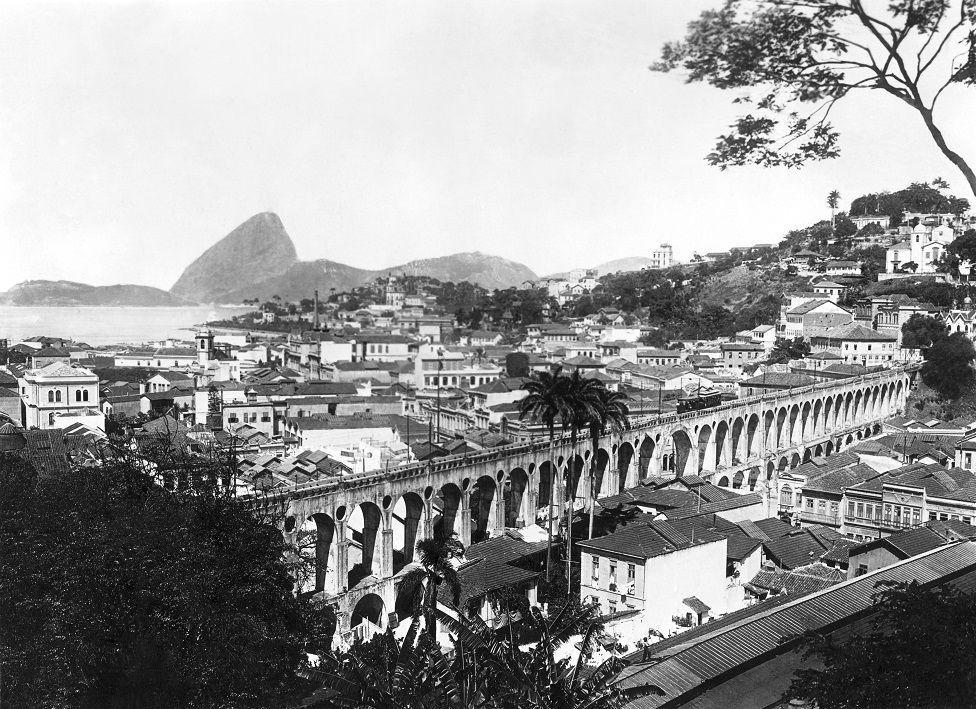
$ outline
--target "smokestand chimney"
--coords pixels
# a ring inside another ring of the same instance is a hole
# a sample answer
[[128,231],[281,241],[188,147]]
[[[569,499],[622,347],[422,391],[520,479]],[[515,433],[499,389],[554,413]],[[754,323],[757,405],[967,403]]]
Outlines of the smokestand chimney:
[[313,319],[313,329],[317,331],[320,325],[319,320],[319,310],[318,312],[319,300],[318,291],[317,288],[314,292]]

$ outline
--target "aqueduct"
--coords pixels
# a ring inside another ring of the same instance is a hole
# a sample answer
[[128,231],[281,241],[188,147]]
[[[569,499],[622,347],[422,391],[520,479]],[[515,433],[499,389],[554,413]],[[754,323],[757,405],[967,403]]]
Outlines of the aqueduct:
[[[396,608],[396,572],[412,561],[416,542],[442,527],[456,531],[465,546],[506,527],[528,525],[548,518],[549,498],[555,488],[556,500],[564,499],[564,482],[578,507],[588,507],[592,488],[598,498],[614,494],[653,476],[676,477],[695,473],[719,486],[747,493],[779,473],[815,456],[828,455],[881,430],[881,423],[904,407],[910,381],[905,370],[892,370],[728,402],[717,407],[691,413],[632,417],[629,430],[601,436],[596,449],[596,466],[592,466],[592,443],[584,437],[574,446],[568,435],[556,439],[551,460],[549,440],[537,440],[370,473],[355,474],[249,497],[250,503],[278,521],[287,539],[294,541],[303,529],[314,538],[316,566],[314,590],[323,591],[337,604],[341,632],[357,625],[363,617],[384,626],[386,613]],[[767,497],[775,514],[775,492]]]

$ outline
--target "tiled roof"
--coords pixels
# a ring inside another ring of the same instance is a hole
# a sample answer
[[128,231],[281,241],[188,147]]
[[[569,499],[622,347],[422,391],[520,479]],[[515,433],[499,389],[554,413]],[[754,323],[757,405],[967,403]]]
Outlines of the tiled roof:
[[821,298],[807,301],[789,310],[787,314],[794,315],[802,315],[807,313],[816,308],[828,303],[833,305],[832,300]]
[[862,341],[895,342],[896,338],[856,323],[852,323],[847,325],[831,328],[822,335],[817,337],[824,337],[837,340]]
[[578,547],[601,552],[612,552],[636,558],[647,559],[668,554],[680,549],[685,549],[698,544],[714,542],[724,538],[720,533],[703,530],[697,535],[694,543],[667,522],[658,521],[642,525],[628,525],[606,536],[590,540],[579,542]]
[[761,546],[762,541],[743,534],[729,534],[727,537],[727,557],[737,561],[741,561],[750,555],[757,547]]
[[797,388],[816,383],[817,380],[807,375],[794,373],[778,372],[768,372],[763,375],[754,377],[740,382],[740,386],[753,387],[777,387],[784,388],[786,387]]
[[780,567],[787,569],[793,569],[815,563],[831,546],[816,536],[804,529],[798,529],[788,535],[764,542],[769,557],[773,559]]
[[[778,572],[770,570],[761,570],[749,581],[749,585],[776,594],[784,592],[793,595],[805,595],[823,590],[845,580],[845,573],[820,564],[790,571]],[[817,572],[817,567],[821,567],[825,571]]]

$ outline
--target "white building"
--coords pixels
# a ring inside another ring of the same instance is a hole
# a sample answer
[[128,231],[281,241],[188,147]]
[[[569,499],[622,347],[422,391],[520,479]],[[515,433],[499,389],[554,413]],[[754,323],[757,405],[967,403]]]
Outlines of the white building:
[[866,366],[888,364],[892,362],[898,352],[896,338],[856,323],[831,329],[810,338],[812,351],[829,351],[841,356],[846,364],[861,364]]
[[726,612],[727,562],[727,538],[711,530],[699,529],[691,539],[666,522],[653,522],[648,524],[631,524],[605,537],[579,542],[581,554],[581,599],[596,602],[604,615],[629,610],[639,611],[634,623],[643,631],[654,630],[666,634],[680,624],[698,625]]
[[937,269],[937,263],[944,255],[947,247],[955,238],[954,230],[950,226],[943,224],[933,227],[919,223],[905,239],[897,242],[888,248],[886,255],[886,272],[891,273],[896,273],[907,264],[913,263],[917,266],[913,273],[935,273]]
[[21,398],[25,407],[23,425],[27,428],[35,427],[43,429],[60,427],[56,421],[60,415],[99,416],[98,377],[92,372],[79,366],[56,362],[41,368],[25,371],[19,382]]
[[674,264],[673,251],[671,244],[667,243],[662,243],[659,248],[652,250],[649,255],[650,262],[647,267],[654,269],[664,269],[669,268]]

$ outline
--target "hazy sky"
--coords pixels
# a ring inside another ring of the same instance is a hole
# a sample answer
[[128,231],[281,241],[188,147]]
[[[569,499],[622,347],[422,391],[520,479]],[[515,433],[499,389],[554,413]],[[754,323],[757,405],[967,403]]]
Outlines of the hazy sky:
[[[729,94],[647,71],[664,40],[678,38],[687,22],[716,0],[403,2],[17,2],[5,0],[0,12],[0,289],[27,278],[63,278],[99,284],[134,282],[168,288],[192,259],[250,215],[267,209],[279,213],[302,258],[328,258],[363,267],[383,267],[416,258],[477,249],[523,262],[541,273],[644,253],[663,240],[674,243],[677,256],[780,238],[785,231],[825,215],[825,194],[835,186],[848,198],[941,175],[964,195],[964,181],[932,146],[914,114],[882,96],[850,103],[835,112],[843,136],[843,158],[800,171],[741,169],[720,172],[702,160],[736,113]],[[948,136],[965,153],[976,156],[976,92],[955,89],[943,98],[942,113]]]

